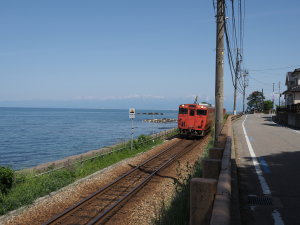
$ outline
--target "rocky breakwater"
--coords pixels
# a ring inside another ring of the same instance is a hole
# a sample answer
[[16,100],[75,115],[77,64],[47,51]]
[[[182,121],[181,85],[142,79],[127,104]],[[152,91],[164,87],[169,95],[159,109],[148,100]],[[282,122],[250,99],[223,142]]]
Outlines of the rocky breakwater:
[[160,119],[147,119],[143,120],[143,122],[156,123],[164,123],[177,122],[177,119],[166,118],[162,118]]
[[145,115],[165,115],[163,113],[153,112],[139,112],[136,114]]

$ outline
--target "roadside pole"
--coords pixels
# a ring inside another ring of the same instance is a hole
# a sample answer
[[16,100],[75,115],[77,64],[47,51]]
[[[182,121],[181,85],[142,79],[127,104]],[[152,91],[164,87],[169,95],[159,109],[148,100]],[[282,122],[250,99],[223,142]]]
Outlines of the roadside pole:
[[215,85],[215,102],[216,106],[215,123],[215,143],[218,142],[218,137],[221,131],[223,119],[223,104],[224,98],[223,89],[223,85],[224,67],[223,69],[224,61],[224,7],[224,0],[217,0],[217,11],[216,20],[217,24],[216,35],[216,64]]
[[249,71],[245,70],[243,72],[243,113],[245,113],[245,101],[246,87],[248,87],[248,80],[247,78],[248,72]]
[[272,96],[273,108],[272,107],[273,111],[275,109],[274,98],[274,87],[275,83],[273,83],[273,89]]
[[278,92],[279,96],[279,101],[278,99],[279,103],[278,101],[279,105],[279,109],[281,105],[280,102],[281,95],[280,90],[280,80],[278,84],[279,94]]
[[134,131],[133,120],[135,117],[135,108],[130,108],[129,111],[129,117],[131,120],[131,150],[133,150],[133,137]]
[[234,85],[234,100],[233,115],[236,115],[236,106],[237,104],[236,105],[237,97],[237,84],[238,80],[240,77],[239,78],[240,70],[240,61],[241,63],[240,57],[239,48],[237,49],[236,64],[235,78]]

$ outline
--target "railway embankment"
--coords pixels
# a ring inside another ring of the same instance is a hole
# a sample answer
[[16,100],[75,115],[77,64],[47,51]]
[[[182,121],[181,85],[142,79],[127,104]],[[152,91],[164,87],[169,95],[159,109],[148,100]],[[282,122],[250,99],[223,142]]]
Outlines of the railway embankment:
[[[163,150],[182,140],[177,138],[173,138],[154,148],[141,154],[139,154],[135,157],[129,158],[97,172],[68,186],[50,194],[31,205],[16,213],[6,217],[5,224],[41,224],[50,219],[54,216],[85,198],[96,191],[100,188],[115,180],[126,173],[134,167],[138,165],[159,153]],[[201,144],[182,157],[177,162],[170,165],[171,166],[162,171],[130,200],[126,204],[112,219],[108,224],[151,224],[156,215],[159,208],[166,205],[173,196],[178,190],[184,180],[189,177],[190,166],[197,161],[199,154],[200,156],[211,137],[207,136],[202,139]],[[182,205],[184,209],[186,205]],[[191,142],[191,140],[186,141]]]
[[[207,189],[196,188],[201,191],[201,196],[213,196],[210,198],[204,197],[205,207],[210,206],[205,210],[202,206],[200,213],[196,213],[197,218],[206,211],[204,216],[205,222],[213,224],[232,224],[231,210],[233,198],[233,190],[231,189],[232,181],[231,149],[233,148],[231,138],[231,118],[229,117],[222,130],[218,143],[207,151],[208,158],[204,159],[199,163],[199,157],[204,158],[203,151],[211,138],[209,136],[205,137],[201,145],[196,148],[178,161],[179,164],[174,163],[171,167],[162,172],[130,201],[128,205],[118,212],[111,224],[120,224],[120,221],[126,221],[126,224],[149,224],[155,218],[160,217],[163,209],[173,207],[177,212],[187,210],[186,204],[187,200],[183,198],[184,204],[173,204],[174,196],[182,195],[182,190],[186,188],[185,183],[191,178],[191,171],[194,171],[194,167],[201,167],[202,179],[211,182],[206,182]],[[119,177],[131,168],[150,157],[155,152],[161,151],[159,147],[135,157],[121,162],[105,168],[91,175],[55,192],[50,193],[36,201],[31,205],[10,213],[0,219],[0,223],[5,220],[5,224],[39,224],[47,220],[57,214],[61,210],[69,207],[95,191],[100,187]],[[74,169],[70,164],[66,166],[66,170],[72,173]],[[57,164],[53,170],[60,171],[61,164]],[[174,139],[169,142],[165,142],[164,145],[169,145],[177,140]],[[89,157],[91,162],[97,161],[98,158]],[[50,175],[52,172],[43,171],[44,166],[40,171]],[[163,219],[153,223],[157,224],[162,224]],[[108,155],[113,155],[117,152],[113,151],[111,153],[105,152]],[[182,220],[189,221],[184,216]],[[56,173],[55,178],[61,176]],[[190,217],[190,224],[192,224],[192,217]],[[217,165],[214,169],[211,165]],[[192,198],[197,200],[197,196]],[[208,178],[211,176],[215,178]]]
[[[174,135],[175,129],[170,130],[147,136],[141,136],[133,141],[133,149],[130,148],[130,142],[112,146],[90,152],[82,155],[70,157],[65,159],[49,163],[25,170],[19,172],[15,174],[15,183],[12,189],[6,194],[0,196],[1,205],[0,206],[0,215],[8,213],[8,215],[0,217],[0,222],[6,218],[12,216],[25,209],[24,205],[35,204],[40,201],[42,196],[51,196],[54,192],[85,177],[87,178],[96,172],[115,164],[120,161],[146,151],[162,143],[162,140],[170,136]],[[18,211],[11,211],[19,208],[21,208]]]

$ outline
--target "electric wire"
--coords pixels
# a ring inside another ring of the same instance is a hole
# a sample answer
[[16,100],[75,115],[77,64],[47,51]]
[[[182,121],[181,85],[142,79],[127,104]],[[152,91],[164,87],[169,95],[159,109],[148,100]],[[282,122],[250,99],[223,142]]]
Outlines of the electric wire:
[[267,71],[282,70],[291,68],[300,67],[299,63],[298,65],[288,66],[282,67],[272,68],[258,69],[251,69],[248,71],[258,71],[256,72],[263,71]]
[[[242,65],[243,53],[244,33],[245,15],[244,17],[245,7],[245,0],[238,0],[237,7],[235,4],[234,0],[231,0],[231,13],[228,13],[228,8],[225,0],[224,3],[224,29],[227,54],[233,87],[240,93],[243,94],[245,86],[243,83],[242,78],[240,74]],[[227,21],[227,17],[225,15],[228,15],[231,14],[231,19]],[[237,82],[235,82],[234,76],[237,76]],[[236,13],[235,6],[237,9],[237,16]],[[233,56],[236,55],[236,57]]]
[[239,72],[237,66],[237,60],[239,60],[239,57],[238,52],[235,60],[233,56],[233,51],[231,45],[232,42],[235,48],[236,46],[237,48],[238,44],[236,32],[235,16],[234,9],[233,1],[231,1],[232,3],[231,7],[232,19],[231,23],[232,35],[233,36],[232,39],[230,38],[229,33],[229,28],[227,27],[231,27],[228,24],[227,19],[225,15],[227,14],[226,11],[227,7],[225,2],[224,24],[224,29],[225,37],[227,52],[227,57],[229,62],[229,66],[231,75],[232,83],[234,87],[239,93],[243,93],[243,89],[241,87],[240,82],[235,82],[234,78],[237,72]]

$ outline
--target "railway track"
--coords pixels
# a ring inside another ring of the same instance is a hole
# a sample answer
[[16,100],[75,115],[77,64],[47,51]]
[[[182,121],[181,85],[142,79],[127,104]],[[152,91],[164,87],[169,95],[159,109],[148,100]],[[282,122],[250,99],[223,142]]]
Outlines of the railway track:
[[111,183],[103,187],[86,198],[61,213],[50,220],[44,223],[44,225],[63,224],[86,224],[90,225],[95,224],[105,224],[113,214],[129,200],[131,196],[141,189],[145,185],[161,170],[169,165],[176,159],[183,155],[198,145],[200,141],[198,140],[180,140],[180,141],[165,149],[158,154],[145,161]]

